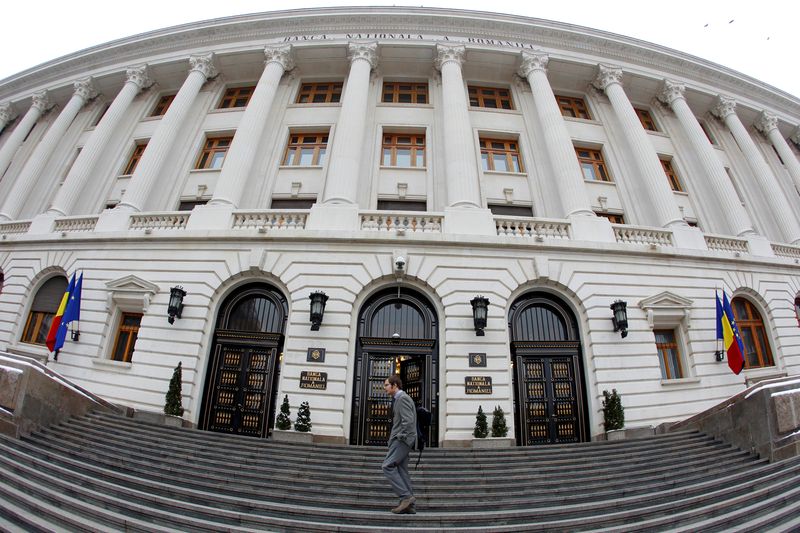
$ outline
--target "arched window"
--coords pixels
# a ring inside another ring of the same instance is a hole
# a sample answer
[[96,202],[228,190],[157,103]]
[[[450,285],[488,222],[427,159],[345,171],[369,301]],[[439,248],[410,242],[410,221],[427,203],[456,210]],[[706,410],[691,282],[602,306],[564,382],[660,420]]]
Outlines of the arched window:
[[68,285],[67,279],[62,276],[56,276],[45,282],[39,289],[33,301],[22,336],[21,342],[44,345],[54,316]]
[[744,347],[745,369],[774,366],[773,358],[761,315],[752,303],[742,297],[736,297],[731,302],[736,323],[740,332]]

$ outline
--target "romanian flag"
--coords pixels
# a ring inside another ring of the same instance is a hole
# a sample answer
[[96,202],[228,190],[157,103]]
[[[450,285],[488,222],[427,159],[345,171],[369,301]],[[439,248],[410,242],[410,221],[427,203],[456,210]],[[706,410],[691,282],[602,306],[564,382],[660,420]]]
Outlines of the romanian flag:
[[[80,320],[80,307],[82,287],[83,277],[83,272],[70,291],[68,302],[61,318],[60,324],[56,335],[55,346],[55,350],[59,350],[64,344],[67,334],[68,327],[72,321]],[[73,275],[73,283],[75,279]]]
[[717,293],[715,294],[716,300],[716,309],[717,339],[722,341],[722,344],[727,354],[728,365],[733,372],[737,375],[741,372],[744,366],[744,350],[742,341],[734,319],[732,309],[725,293],[723,291],[723,298],[721,302]]
[[63,346],[63,338],[60,344],[57,345],[57,340],[58,332],[60,328],[63,316],[69,300],[69,298],[75,286],[76,280],[76,276],[74,273],[66,291],[62,297],[60,304],[52,321],[46,340],[46,345],[51,352],[55,352]]

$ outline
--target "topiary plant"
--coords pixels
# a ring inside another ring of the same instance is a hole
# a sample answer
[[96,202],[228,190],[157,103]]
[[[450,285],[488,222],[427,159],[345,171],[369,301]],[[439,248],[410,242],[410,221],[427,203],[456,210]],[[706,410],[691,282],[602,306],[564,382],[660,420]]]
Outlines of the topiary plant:
[[475,438],[486,438],[488,435],[488,431],[487,418],[485,414],[482,409],[480,405],[476,417],[476,421],[473,434]]
[[299,432],[309,432],[312,426],[311,420],[310,409],[309,403],[306,401],[302,402],[299,408],[297,418],[294,425],[294,429]]
[[603,390],[604,399],[602,404],[603,408],[604,424],[605,431],[618,430],[624,428],[624,409],[621,402],[621,398],[615,388],[610,394],[607,390]]
[[277,417],[275,425],[277,429],[286,431],[291,429],[290,408],[289,404],[288,395],[285,396],[282,403],[280,408],[280,412]]
[[164,409],[164,414],[182,417],[185,409],[182,406],[182,396],[181,392],[182,382],[182,367],[180,361],[178,365],[174,370],[166,395],[166,399]]
[[491,434],[492,437],[507,437],[508,430],[503,410],[500,406],[496,406],[493,412],[493,416]]

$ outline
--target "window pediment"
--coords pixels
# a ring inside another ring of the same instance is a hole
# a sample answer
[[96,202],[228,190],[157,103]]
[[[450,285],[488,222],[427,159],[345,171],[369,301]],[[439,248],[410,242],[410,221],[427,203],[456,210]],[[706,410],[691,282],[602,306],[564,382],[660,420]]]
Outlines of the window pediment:
[[675,327],[683,321],[688,329],[690,326],[690,313],[693,301],[675,294],[667,291],[658,294],[640,301],[639,307],[645,311],[647,317],[648,323],[651,328],[660,327]]
[[158,286],[134,275],[130,275],[110,282],[106,284],[108,292],[107,309],[111,309],[115,303],[122,309],[141,312],[146,312],[152,298],[159,290]]

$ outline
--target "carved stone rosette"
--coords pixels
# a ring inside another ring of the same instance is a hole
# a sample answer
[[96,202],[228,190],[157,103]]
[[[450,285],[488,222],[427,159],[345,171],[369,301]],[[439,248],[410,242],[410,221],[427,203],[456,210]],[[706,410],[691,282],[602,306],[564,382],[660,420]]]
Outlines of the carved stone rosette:
[[131,66],[126,69],[126,81],[136,84],[139,90],[141,90],[151,86],[155,82],[150,78],[148,66],[145,64],[143,65]]
[[439,71],[446,62],[456,62],[459,66],[463,65],[466,48],[464,45],[445,45],[438,42],[436,46],[437,56],[434,65]]
[[36,93],[32,96],[32,100],[31,107],[38,109],[40,113],[43,113],[53,106],[53,102],[50,100],[48,90],[44,90]]
[[97,96],[97,92],[94,87],[93,80],[90,76],[79,80],[75,81],[73,85],[74,89],[74,95],[79,97],[85,101],[89,101]]
[[609,85],[616,83],[621,85],[622,75],[622,69],[616,67],[600,64],[598,67],[598,74],[592,84],[596,88],[601,91],[605,91]]
[[352,42],[348,44],[348,58],[351,64],[355,61],[361,59],[366,60],[369,64],[371,69],[376,68],[378,61],[378,53],[377,55],[378,46],[377,42]]
[[274,62],[280,64],[284,71],[291,71],[294,67],[294,61],[292,45],[290,44],[285,44],[283,45],[269,46],[265,47],[264,51],[267,64]]
[[670,80],[664,80],[664,82],[661,90],[657,96],[658,100],[665,104],[670,105],[677,99],[684,98],[685,90],[685,85],[681,83]]
[[532,52],[522,51],[522,62],[520,68],[518,69],[518,73],[522,78],[527,78],[530,73],[534,71],[541,70],[546,74],[549,61],[549,56],[543,52]]
[[722,95],[718,95],[716,105],[709,111],[716,117],[723,120],[730,115],[735,114],[736,106],[736,102],[733,98]]
[[763,111],[759,118],[755,121],[754,126],[756,129],[764,135],[767,136],[772,130],[777,129],[778,122],[777,117],[773,114],[766,111]]
[[191,67],[189,72],[197,71],[203,74],[206,79],[212,78],[217,75],[217,71],[213,62],[214,60],[214,52],[200,55],[192,55],[189,59]]

